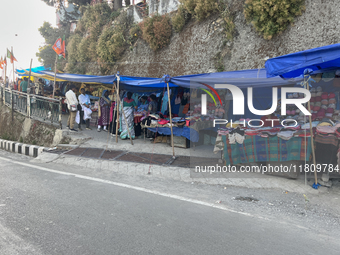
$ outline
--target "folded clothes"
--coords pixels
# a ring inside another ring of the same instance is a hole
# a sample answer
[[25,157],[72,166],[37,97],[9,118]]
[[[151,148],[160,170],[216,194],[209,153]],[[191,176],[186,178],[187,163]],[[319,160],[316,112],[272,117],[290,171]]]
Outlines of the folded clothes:
[[282,139],[284,140],[288,140],[291,139],[296,131],[282,131],[278,133],[277,136]]
[[317,126],[316,131],[319,134],[335,134],[335,132],[337,129],[337,127],[335,126]]
[[[301,129],[310,129],[310,123],[307,123],[303,125],[302,124]],[[313,121],[312,124],[312,128],[316,127],[319,123],[319,121]]]
[[306,130],[307,129],[303,130],[298,130],[298,131],[294,133],[294,137],[309,137],[311,136],[310,131],[311,130]]

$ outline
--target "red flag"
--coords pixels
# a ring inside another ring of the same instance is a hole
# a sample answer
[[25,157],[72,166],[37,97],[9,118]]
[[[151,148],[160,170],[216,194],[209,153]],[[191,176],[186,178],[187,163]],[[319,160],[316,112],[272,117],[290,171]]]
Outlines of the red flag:
[[62,42],[61,38],[58,38],[54,45],[52,47],[55,52],[59,55],[62,54],[63,51],[62,46]]
[[65,40],[63,40],[62,47],[62,53],[61,53],[65,60],[66,58],[66,53]]

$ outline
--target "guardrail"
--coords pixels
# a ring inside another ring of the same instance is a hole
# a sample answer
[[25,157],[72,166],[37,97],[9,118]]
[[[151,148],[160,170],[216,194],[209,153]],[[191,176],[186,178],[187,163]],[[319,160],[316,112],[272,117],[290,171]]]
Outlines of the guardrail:
[[14,110],[26,116],[26,117],[49,123],[60,126],[62,129],[62,107],[61,100],[40,96],[32,94],[28,94],[0,86],[0,99],[1,103]]

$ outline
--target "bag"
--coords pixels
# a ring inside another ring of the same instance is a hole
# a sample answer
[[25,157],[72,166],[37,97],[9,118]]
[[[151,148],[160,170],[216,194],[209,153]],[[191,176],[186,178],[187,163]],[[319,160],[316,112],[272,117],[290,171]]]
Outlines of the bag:
[[78,110],[76,114],[75,122],[78,124],[80,123],[80,114]]
[[77,105],[70,105],[70,111],[74,112],[78,110]]
[[83,118],[84,120],[91,119],[92,110],[88,108],[84,107],[84,117]]

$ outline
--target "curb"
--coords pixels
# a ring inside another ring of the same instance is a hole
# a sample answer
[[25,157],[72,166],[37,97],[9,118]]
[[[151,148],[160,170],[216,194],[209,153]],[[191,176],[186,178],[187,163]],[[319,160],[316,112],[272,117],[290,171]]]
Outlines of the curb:
[[21,144],[23,143],[16,142],[0,139],[0,148],[7,151],[24,155],[33,157],[37,157],[45,150],[49,148],[44,147],[26,144]]

